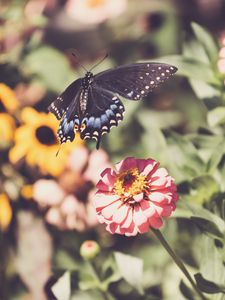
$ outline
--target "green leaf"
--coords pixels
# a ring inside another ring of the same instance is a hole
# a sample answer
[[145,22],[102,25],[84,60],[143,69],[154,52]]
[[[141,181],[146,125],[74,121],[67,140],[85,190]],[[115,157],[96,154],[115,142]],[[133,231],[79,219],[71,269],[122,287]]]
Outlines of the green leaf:
[[207,280],[199,273],[195,274],[194,276],[197,283],[197,285],[201,291],[202,291],[209,294],[224,293],[225,295],[225,285],[219,285],[211,281]]
[[211,34],[207,31],[201,26],[196,23],[192,22],[191,25],[195,35],[197,39],[203,46],[209,58],[212,63],[216,63],[218,56],[219,50],[217,45]]
[[93,289],[99,289],[101,284],[95,273],[91,267],[87,262],[80,270],[79,277],[79,288],[84,291],[86,290]]
[[117,281],[121,279],[122,276],[121,275],[117,267],[114,257],[111,256],[103,263],[102,268],[103,278],[104,278],[101,283],[102,290],[107,291],[110,284]]
[[215,148],[211,155],[211,156],[208,161],[206,167],[206,171],[209,173],[213,173],[217,167],[221,160],[224,154],[225,146],[225,140],[224,140],[219,143],[220,144],[215,145]]
[[122,276],[133,288],[137,289],[140,294],[143,294],[142,280],[143,278],[143,261],[139,258],[124,254],[119,252],[114,252],[116,262],[119,270]]
[[[205,279],[214,283],[219,286],[224,286],[225,280],[224,255],[224,244],[222,247],[222,243],[218,248],[218,243],[215,243],[215,240],[208,236],[204,235],[201,235],[199,241],[199,249],[200,271],[202,275]],[[222,299],[221,297],[215,297],[215,300],[219,299],[223,300]]]
[[50,90],[57,93],[62,92],[70,82],[76,79],[71,69],[67,60],[64,55],[52,47],[42,46],[33,51],[27,55],[24,61],[23,70],[26,75],[31,75],[35,76]]
[[59,278],[57,282],[53,285],[52,290],[53,293],[57,299],[58,300],[70,300],[71,294],[70,276],[70,274],[69,272],[65,272],[63,276]]
[[[202,220],[203,219],[213,224],[211,228],[215,228],[216,225],[216,229],[215,231],[219,233],[216,236],[217,238],[225,235],[225,222],[219,217],[206,209],[205,209],[200,206],[193,203],[187,202],[182,201],[178,202],[178,208],[173,215],[175,217],[187,218],[189,219],[193,218],[195,219],[197,223],[197,218],[201,219]],[[189,199],[192,196],[188,196]]]
[[191,185],[191,198],[193,202],[197,203],[202,204],[206,202],[209,202],[213,196],[214,195],[219,192],[219,186],[215,179],[209,175],[201,175],[203,176],[196,177],[192,180]]
[[219,229],[216,224],[211,221],[207,220],[203,218],[197,217],[191,217],[191,220],[204,232],[208,233],[212,236],[219,239],[221,238],[221,240],[224,236]]
[[178,68],[177,75],[185,76],[185,77],[198,80],[203,81],[208,83],[221,85],[220,81],[216,78],[211,66],[207,64],[202,62],[195,58],[186,57],[181,55],[169,55],[171,56],[166,56],[158,58],[157,60],[163,62],[168,62],[172,64]]
[[225,123],[225,107],[216,107],[208,112],[207,119],[208,123],[210,127],[214,127]]
[[197,176],[201,175],[204,171],[205,167],[204,163],[200,157],[197,150],[191,142],[186,138],[173,132],[170,132],[170,136],[168,138],[169,147],[167,149],[169,160],[169,166],[172,170],[174,169],[177,174],[176,178],[182,178],[183,180],[190,179]]
[[196,95],[199,99],[210,99],[214,97],[219,97],[220,95],[220,90],[205,82],[201,80],[198,80],[190,78],[189,80],[192,87]]

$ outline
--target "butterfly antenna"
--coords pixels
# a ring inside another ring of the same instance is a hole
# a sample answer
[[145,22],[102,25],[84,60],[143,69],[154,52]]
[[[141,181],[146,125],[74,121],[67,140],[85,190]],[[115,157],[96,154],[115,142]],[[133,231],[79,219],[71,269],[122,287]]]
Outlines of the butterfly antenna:
[[72,51],[72,55],[75,57],[76,57],[77,60],[76,60],[79,66],[83,68],[85,71],[85,72],[89,72],[88,71],[79,61],[79,55],[73,52]]
[[57,150],[56,157],[57,157],[61,149],[61,143],[59,146],[59,149]]
[[88,71],[90,72],[96,67],[100,64],[108,57],[108,53],[106,53],[106,55],[97,63]]

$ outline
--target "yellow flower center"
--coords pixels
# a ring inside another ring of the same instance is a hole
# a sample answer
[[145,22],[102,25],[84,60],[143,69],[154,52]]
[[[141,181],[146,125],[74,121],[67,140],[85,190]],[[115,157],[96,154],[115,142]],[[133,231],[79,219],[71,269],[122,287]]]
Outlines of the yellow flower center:
[[56,144],[57,144],[57,138],[52,128],[48,127],[50,126],[43,125],[43,126],[38,127],[35,132],[36,137],[38,141],[42,144],[49,146]]
[[88,0],[87,2],[88,6],[92,8],[96,8],[97,7],[105,4],[106,0]]
[[147,186],[147,181],[145,176],[140,174],[137,168],[133,168],[118,174],[116,180],[114,184],[114,190],[116,194],[123,198],[131,197],[145,191],[145,190]]

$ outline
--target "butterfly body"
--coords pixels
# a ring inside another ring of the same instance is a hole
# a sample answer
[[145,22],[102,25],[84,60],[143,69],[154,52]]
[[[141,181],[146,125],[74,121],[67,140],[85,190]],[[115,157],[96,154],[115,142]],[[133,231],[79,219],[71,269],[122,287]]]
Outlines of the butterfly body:
[[49,106],[49,110],[61,121],[58,130],[58,136],[61,144],[68,141],[73,141],[76,132],[80,132],[80,137],[83,139],[91,138],[96,139],[97,143],[96,147],[99,148],[102,135],[109,132],[112,127],[116,126],[122,121],[125,110],[119,96],[132,100],[141,100],[150,92],[176,72],[177,68],[168,64],[156,63],[141,63],[122,66],[112,69],[107,70],[95,75],[88,71],[83,78],[76,80],[68,86],[66,90]]

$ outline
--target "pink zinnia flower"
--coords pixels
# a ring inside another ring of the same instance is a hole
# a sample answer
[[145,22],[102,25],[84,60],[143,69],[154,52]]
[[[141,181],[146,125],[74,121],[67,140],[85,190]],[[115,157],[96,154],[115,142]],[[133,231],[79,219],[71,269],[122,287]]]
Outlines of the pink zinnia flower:
[[170,176],[165,168],[159,168],[159,163],[152,159],[137,159],[130,157],[117,164],[115,170],[108,168],[103,171],[101,175],[101,179],[97,185],[98,190],[94,199],[94,206],[96,210],[99,221],[106,224],[106,229],[112,234],[116,233],[128,236],[133,236],[138,233],[143,233],[148,231],[150,226],[157,229],[162,226],[163,222],[162,218],[170,216],[172,212],[176,208],[175,204],[178,199],[178,195],[176,191],[176,186],[172,177]]

